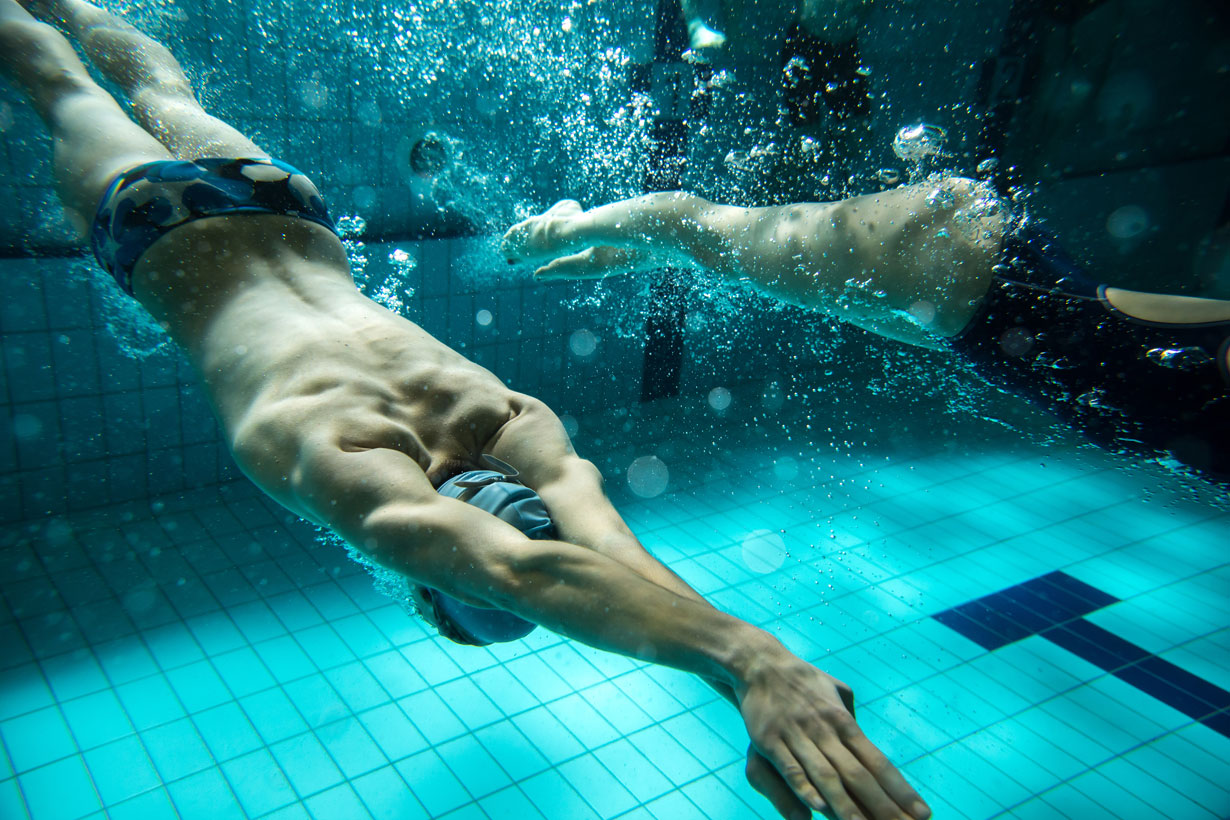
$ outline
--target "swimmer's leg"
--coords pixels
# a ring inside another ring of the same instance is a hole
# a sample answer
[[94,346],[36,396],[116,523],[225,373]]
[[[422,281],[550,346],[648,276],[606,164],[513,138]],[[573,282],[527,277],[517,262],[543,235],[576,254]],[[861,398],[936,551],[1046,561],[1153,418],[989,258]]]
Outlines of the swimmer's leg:
[[95,65],[122,88],[133,104],[134,113],[144,128],[161,142],[177,158],[225,157],[266,158],[268,154],[231,126],[204,111],[180,65],[167,48],[139,31],[118,17],[83,0],[44,0],[52,18],[77,40]]
[[84,235],[104,190],[117,173],[144,162],[169,158],[165,148],[128,118],[110,95],[94,83],[72,47],[58,31],[32,17],[14,0],[0,0],[0,73],[23,91],[50,131],[54,142],[54,167],[58,192],[75,227]]

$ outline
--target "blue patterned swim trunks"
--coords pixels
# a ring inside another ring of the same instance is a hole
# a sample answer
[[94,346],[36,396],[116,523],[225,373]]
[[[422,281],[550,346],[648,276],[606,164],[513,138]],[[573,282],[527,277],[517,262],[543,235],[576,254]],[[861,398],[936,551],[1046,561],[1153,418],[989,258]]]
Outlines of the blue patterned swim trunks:
[[176,228],[202,218],[248,213],[267,213],[304,218],[337,233],[320,193],[311,181],[293,166],[275,159],[204,158],[195,160],[164,160],[142,164],[119,175],[103,194],[92,227],[92,245],[96,258],[127,294],[132,295],[132,272],[139,259],[156,240]]

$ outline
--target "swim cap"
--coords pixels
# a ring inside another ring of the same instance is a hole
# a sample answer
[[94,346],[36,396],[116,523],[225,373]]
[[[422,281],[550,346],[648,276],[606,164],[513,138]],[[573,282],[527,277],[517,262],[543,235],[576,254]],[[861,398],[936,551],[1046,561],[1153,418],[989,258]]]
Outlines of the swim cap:
[[[442,495],[460,499],[499,518],[515,527],[531,539],[542,540],[556,538],[555,528],[539,495],[518,481],[516,469],[486,454],[483,458],[501,470],[475,470],[462,473],[443,483],[437,491]],[[535,624],[505,610],[478,607],[466,604],[435,589],[425,588],[442,635],[458,643],[480,646],[522,639],[536,628]]]

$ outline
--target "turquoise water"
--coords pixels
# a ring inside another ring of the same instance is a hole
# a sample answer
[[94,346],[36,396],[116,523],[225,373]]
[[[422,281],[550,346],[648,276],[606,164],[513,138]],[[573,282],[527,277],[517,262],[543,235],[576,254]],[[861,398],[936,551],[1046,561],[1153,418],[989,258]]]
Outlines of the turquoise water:
[[[39,818],[391,818],[768,818],[774,814],[741,778],[745,736],[734,710],[689,676],[592,650],[540,630],[525,641],[485,650],[448,645],[375,591],[364,572],[241,480],[58,518],[58,529],[36,522],[6,528],[0,736],[4,743],[0,816]],[[582,417],[577,444],[616,479],[650,436],[671,469],[667,492],[644,500],[612,480],[618,506],[650,549],[716,604],[773,632],[788,646],[855,687],[861,724],[945,818],[1218,818],[1230,807],[1225,775],[1230,738],[1037,635],[990,652],[930,616],[966,600],[1059,570],[1121,600],[1090,615],[1089,621],[1213,683],[1229,685],[1225,545],[1229,516],[1154,472],[1130,471],[1103,454],[1058,443],[1043,448],[993,436],[976,445],[919,441],[852,454],[738,430],[718,435],[713,452],[701,453],[667,422],[681,408],[665,403],[631,435],[623,432],[626,416]]]
[[[352,230],[350,256],[366,292],[561,414],[580,452],[600,465],[619,509],[650,550],[718,606],[774,633],[792,650],[854,686],[862,727],[946,819],[1230,818],[1230,502],[1225,491],[1097,450],[933,353],[908,350],[697,278],[686,279],[680,396],[642,405],[648,283],[628,280],[542,287],[501,262],[492,237],[513,220],[566,194],[594,203],[642,191],[653,105],[628,87],[631,67],[650,59],[653,38],[644,4],[279,3],[113,4],[173,47],[210,108],[311,174]],[[695,679],[537,632],[525,641],[481,650],[450,645],[374,590],[365,571],[253,489],[231,463],[189,366],[87,259],[30,256],[74,247],[50,189],[50,140],[10,89],[0,86],[0,195],[19,206],[0,214],[0,229],[23,258],[0,260],[0,795],[0,818],[342,818],[718,820],[775,816],[742,777],[746,735],[737,714]],[[1012,4],[980,3],[942,20],[922,4],[879,4],[862,48],[878,102],[866,138],[843,156],[789,130],[778,115],[776,53],[712,76],[710,121],[693,124],[687,185],[715,198],[745,203],[866,191],[899,166],[890,149],[895,129],[924,117],[948,128],[955,164],[968,158],[982,112],[970,99]],[[1031,172],[1076,167],[1042,198],[1083,254],[1139,285],[1182,274],[1169,249],[1215,244],[1203,220],[1168,211],[1175,179],[1192,214],[1217,212],[1221,164],[1103,173],[1094,158],[1051,144]],[[1152,84],[1127,71],[1106,84],[1122,122],[1100,144],[1108,155],[1169,162],[1173,133],[1136,128],[1166,88],[1160,63]],[[430,180],[408,167],[409,146],[429,129],[447,135],[451,164]],[[477,239],[386,242],[467,220]],[[1058,115],[1079,108],[1080,77],[1053,89]],[[1197,149],[1217,133],[1174,115]],[[798,139],[793,180],[782,180],[782,145]],[[1196,53],[1204,73],[1225,62],[1221,46]]]
[[[771,631],[793,650],[854,686],[860,723],[945,818],[1219,818],[1228,815],[1226,706],[1199,700],[1230,688],[1226,497],[1209,487],[1090,448],[1039,417],[954,383],[960,402],[903,401],[917,376],[901,357],[865,354],[857,340],[822,333],[829,356],[803,375],[767,371],[787,360],[763,339],[798,338],[808,319],[766,310],[755,334],[710,335],[721,314],[690,319],[690,361],[680,398],[635,406],[639,348],[624,338],[622,313],[582,299],[590,289],[478,278],[484,243],[431,242],[367,246],[369,287],[380,289],[396,269],[414,283],[405,312],[511,381],[530,383],[564,415],[581,453],[597,462],[622,513],[650,550],[717,605]],[[6,522],[0,529],[0,816],[20,818],[607,818],[772,818],[773,811],[742,779],[746,735],[734,710],[689,676],[589,649],[539,630],[527,640],[490,649],[460,648],[440,639],[373,588],[367,573],[252,488],[231,466],[189,371],[81,261],[5,262],[12,297],[1,312],[7,421],[1,445]],[[1161,675],[1195,691],[1185,699],[1137,677],[1141,657],[1113,659],[1033,633],[988,650],[941,614],[1055,572],[1093,588],[1098,606],[1083,617],[1111,653],[1129,641]],[[584,357],[572,351],[571,334],[589,328],[597,349]],[[628,282],[603,301],[635,305],[638,287]],[[557,326],[539,316],[550,302],[572,304]],[[651,480],[633,467],[651,457],[667,472]],[[896,370],[896,390],[858,388],[887,378]]]

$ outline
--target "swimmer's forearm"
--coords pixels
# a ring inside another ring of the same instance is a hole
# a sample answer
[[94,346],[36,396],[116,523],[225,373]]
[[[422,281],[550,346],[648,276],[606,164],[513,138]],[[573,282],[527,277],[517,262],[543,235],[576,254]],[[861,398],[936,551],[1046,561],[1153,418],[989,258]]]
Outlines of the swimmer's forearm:
[[695,673],[713,682],[720,693],[733,699],[735,691],[746,683],[751,670],[763,664],[763,658],[785,649],[772,636],[701,601],[678,595],[645,578],[620,563],[592,551],[562,542],[534,542],[534,555],[523,559],[512,594],[499,605],[547,628],[597,648]]
[[714,217],[719,213],[739,213],[744,209],[715,204],[686,193],[669,192],[650,194],[601,206],[572,217],[560,226],[560,238],[570,247],[580,249],[592,246],[605,246],[646,251],[675,258],[663,261],[693,265],[717,270],[721,260],[730,250],[728,232],[719,228],[723,221]]

